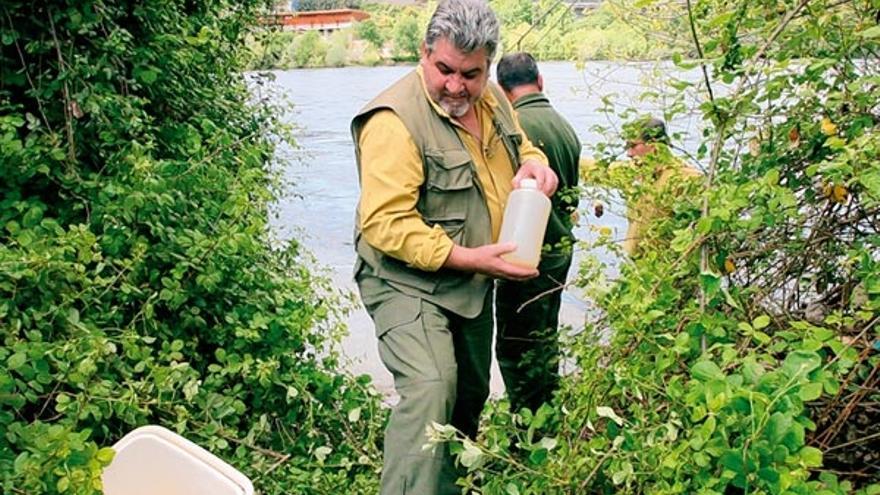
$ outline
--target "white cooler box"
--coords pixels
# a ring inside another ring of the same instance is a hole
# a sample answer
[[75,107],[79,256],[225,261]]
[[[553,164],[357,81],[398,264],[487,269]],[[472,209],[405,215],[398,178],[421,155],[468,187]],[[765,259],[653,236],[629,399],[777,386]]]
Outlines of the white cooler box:
[[219,458],[192,442],[169,430],[159,426],[150,425],[138,428],[130,432],[113,446],[116,454],[112,462],[104,471],[102,476],[105,495],[253,495],[253,486],[249,479]]

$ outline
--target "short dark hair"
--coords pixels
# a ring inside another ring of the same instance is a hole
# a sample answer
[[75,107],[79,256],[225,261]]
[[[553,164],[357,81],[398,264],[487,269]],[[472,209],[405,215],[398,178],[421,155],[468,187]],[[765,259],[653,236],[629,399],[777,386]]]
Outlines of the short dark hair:
[[516,87],[528,84],[536,84],[539,74],[537,64],[533,56],[525,52],[520,52],[506,55],[498,62],[496,69],[498,82],[506,92]]
[[669,139],[664,121],[655,117],[647,116],[638,119],[624,127],[624,136],[628,141],[637,140],[647,143],[658,142],[669,144]]

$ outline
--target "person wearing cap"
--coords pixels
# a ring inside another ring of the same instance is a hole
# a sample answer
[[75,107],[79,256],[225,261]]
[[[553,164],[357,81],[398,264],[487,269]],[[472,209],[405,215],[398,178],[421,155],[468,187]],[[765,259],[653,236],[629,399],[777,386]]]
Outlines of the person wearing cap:
[[623,244],[624,251],[632,257],[639,254],[648,237],[647,232],[653,224],[669,214],[662,209],[660,202],[669,195],[680,195],[685,182],[701,176],[700,171],[686,164],[672,154],[669,148],[670,143],[665,124],[662,120],[648,116],[637,120],[623,127],[626,140],[626,152],[642,178],[650,183],[650,189],[631,204],[628,200],[627,210],[628,228]]
[[497,64],[496,77],[507,98],[511,103],[529,140],[544,152],[559,180],[557,192],[551,197],[552,207],[544,239],[545,248],[538,269],[540,276],[526,281],[499,280],[496,285],[496,355],[513,412],[525,407],[535,412],[544,403],[550,401],[559,381],[558,368],[559,361],[558,328],[562,294],[572,259],[572,246],[574,242],[572,217],[578,206],[577,186],[581,144],[573,127],[556,111],[543,91],[544,82],[534,58],[528,53],[521,52],[505,55]]
[[381,93],[353,117],[352,130],[361,188],[355,225],[355,278],[364,306],[375,324],[380,358],[392,374],[399,401],[391,412],[384,439],[381,493],[428,495],[462,493],[456,482],[459,476],[445,443],[430,445],[427,430],[434,424],[450,424],[471,438],[476,438],[480,415],[489,393],[489,372],[491,359],[493,279],[525,280],[537,276],[539,271],[508,263],[500,256],[516,249],[513,243],[497,244],[504,205],[510,191],[526,178],[536,179],[539,189],[550,197],[558,182],[543,153],[529,141],[500,89],[488,81],[490,65],[500,38],[497,18],[484,0],[446,0],[439,3],[428,24],[418,67]]

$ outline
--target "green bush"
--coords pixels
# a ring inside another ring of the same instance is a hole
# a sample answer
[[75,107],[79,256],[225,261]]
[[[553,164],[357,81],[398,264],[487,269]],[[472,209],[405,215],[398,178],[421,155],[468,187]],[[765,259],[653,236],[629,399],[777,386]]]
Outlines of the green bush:
[[380,54],[376,48],[370,45],[368,45],[363,51],[356,63],[367,66],[374,66],[378,65],[382,63],[382,58]]
[[385,40],[384,36],[376,23],[373,19],[369,19],[357,23],[355,29],[356,36],[368,42],[377,49],[381,49],[382,46]]
[[336,31],[330,36],[329,45],[325,58],[326,65],[332,67],[340,67],[346,65],[348,58],[348,49],[350,34],[348,31]]
[[421,43],[424,38],[424,26],[421,26],[416,16],[411,14],[403,16],[397,20],[393,32],[394,54],[396,60],[403,61],[417,61],[420,55],[420,47]]
[[528,24],[532,22],[535,12],[540,6],[529,0],[520,0],[496,1],[489,2],[502,26],[507,26],[516,25],[522,23]]
[[644,58],[651,58],[648,47],[649,42],[638,32],[623,22],[615,21],[605,29],[596,29],[583,32],[578,48],[577,57],[582,60],[628,60]]
[[[457,440],[451,445],[471,471],[467,482],[490,494],[644,493],[880,494],[880,417],[876,404],[880,397],[880,101],[877,90],[880,72],[876,2],[813,1],[805,9],[785,2],[698,2],[695,29],[701,42],[675,58],[681,69],[698,71],[699,81],[670,78],[668,90],[643,95],[649,103],[663,102],[667,120],[689,109],[688,97],[699,96],[703,143],[689,159],[702,168],[705,177],[675,194],[653,191],[653,180],[667,150],[641,168],[610,166],[621,151],[622,135],[598,148],[600,166],[584,178],[604,194],[613,189],[631,203],[652,192],[663,215],[648,228],[641,255],[622,263],[612,279],[593,249],[619,250],[618,239],[603,232],[584,246],[588,251],[575,279],[598,308],[585,325],[566,340],[577,371],[566,378],[555,402],[538,411],[512,414],[502,405],[492,405],[487,428],[479,442]],[[612,122],[631,118],[634,109],[616,107],[608,98]],[[701,52],[706,71],[685,59],[690,52]],[[436,442],[456,437],[448,428],[437,428]]]
[[293,42],[288,47],[288,51],[283,61],[287,62],[286,67],[316,67],[324,65],[328,47],[327,43],[317,31],[309,31],[302,34],[298,34],[293,38]]
[[364,382],[339,374],[332,345],[337,338],[340,300],[326,279],[314,276],[296,241],[273,250],[267,222],[267,204],[275,198],[278,183],[270,168],[276,140],[285,134],[275,119],[276,111],[251,95],[241,73],[243,39],[263,4],[257,1],[118,2],[58,0],[51,2],[6,1],[0,23],[0,320],[0,482],[4,493],[98,493],[102,468],[112,460],[111,444],[137,426],[155,422],[173,429],[222,457],[251,477],[262,493],[331,493],[375,491],[378,431],[382,417],[376,398]]
[[246,45],[250,51],[247,64],[247,69],[252,70],[258,70],[280,68],[286,68],[291,63],[287,59],[287,53],[295,38],[295,33],[283,31],[258,31],[246,38]]

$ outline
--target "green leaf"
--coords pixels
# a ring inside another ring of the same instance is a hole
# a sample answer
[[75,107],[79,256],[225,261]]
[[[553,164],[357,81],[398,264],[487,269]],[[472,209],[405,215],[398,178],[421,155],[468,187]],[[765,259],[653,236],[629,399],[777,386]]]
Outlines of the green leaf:
[[322,446],[315,449],[314,454],[320,464],[326,461],[327,456],[331,453],[333,449],[327,446]]
[[790,416],[779,412],[777,412],[772,415],[767,424],[764,432],[767,439],[772,443],[778,443],[788,432],[792,425],[792,420]]
[[658,310],[651,310],[645,314],[646,322],[650,322],[655,320],[665,314],[664,311]]
[[815,328],[813,331],[813,338],[821,342],[826,342],[834,337],[836,334],[835,332],[829,329],[823,328]]
[[821,365],[821,358],[816,352],[799,350],[791,353],[785,358],[782,368],[783,373],[790,377],[799,376],[803,376],[816,369]]
[[21,452],[15,459],[13,465],[15,474],[19,474],[23,473],[28,463],[27,462],[29,458],[29,452]]
[[732,295],[726,286],[721,288],[725,301],[729,306],[742,311],[742,307]]
[[723,372],[718,365],[711,361],[699,361],[692,368],[691,373],[693,377],[701,381],[720,380],[724,380],[725,376]]
[[729,450],[723,454],[719,460],[722,466],[737,474],[742,474],[744,470],[743,454],[741,451]]
[[880,25],[876,25],[857,33],[862,37],[868,39],[876,38],[880,37]]
[[700,428],[700,433],[704,440],[708,440],[712,435],[715,431],[717,423],[714,415],[707,416],[708,417]]
[[139,81],[147,85],[149,85],[156,81],[158,75],[158,71],[154,68],[141,66],[134,69],[133,72],[134,77]]
[[823,455],[821,450],[817,448],[808,446],[801,449],[799,455],[801,460],[805,466],[810,467],[821,467],[823,460]]
[[825,146],[826,146],[832,150],[838,151],[844,149],[847,143],[846,140],[838,136],[833,136],[828,138],[825,142]]
[[75,326],[79,324],[80,320],[80,315],[79,311],[75,308],[69,308],[67,315],[67,320],[70,324]]
[[547,437],[543,437],[539,443],[540,447],[549,451],[553,450],[558,444],[557,438]]
[[603,406],[597,406],[596,411],[598,416],[608,418],[615,422],[619,426],[623,426],[624,422],[622,418],[618,416],[615,412],[611,407]]
[[633,468],[632,464],[628,462],[621,463],[620,469],[615,472],[612,476],[612,480],[615,485],[620,485],[630,477],[633,473]]
[[758,477],[767,483],[774,484],[778,482],[780,478],[779,473],[777,470],[770,467],[764,467],[758,471]]
[[798,422],[792,421],[786,433],[781,440],[781,444],[787,448],[789,452],[796,452],[804,446],[805,440],[805,427]]
[[548,451],[543,448],[539,448],[532,451],[529,455],[529,461],[534,465],[539,465],[543,464],[546,460],[548,456]]
[[9,370],[13,370],[17,369],[23,365],[27,360],[27,356],[23,353],[19,352],[10,356],[7,360],[7,367]]
[[112,447],[103,447],[97,451],[95,457],[101,464],[105,466],[110,464],[116,453]]
[[22,219],[22,225],[29,228],[34,226],[38,224],[43,216],[43,211],[41,208],[34,206],[29,209],[25,214]]
[[800,387],[799,394],[800,398],[805,401],[810,401],[818,399],[822,395],[823,387],[823,383],[808,383]]
[[712,296],[717,293],[721,286],[721,278],[716,274],[709,272],[701,272],[700,277],[701,285],[708,296]]
[[831,395],[834,395],[838,393],[840,386],[839,382],[833,375],[829,374],[824,379],[822,383],[824,392]]
[[286,395],[286,399],[291,400],[297,398],[299,395],[299,391],[296,387],[292,386],[288,386],[287,388]]
[[753,320],[752,325],[754,329],[759,330],[765,328],[769,325],[770,321],[770,317],[766,315],[761,315]]
[[482,461],[483,455],[481,451],[474,443],[469,440],[465,440],[463,446],[463,451],[460,456],[460,460],[463,466],[470,468],[478,466]]
[[710,232],[713,226],[713,219],[710,217],[704,217],[699,220],[697,224],[696,231],[701,234],[706,234]]

